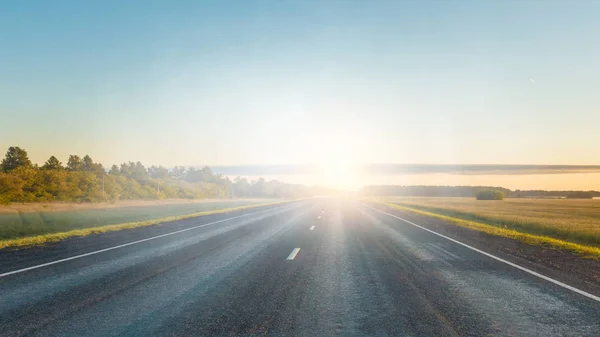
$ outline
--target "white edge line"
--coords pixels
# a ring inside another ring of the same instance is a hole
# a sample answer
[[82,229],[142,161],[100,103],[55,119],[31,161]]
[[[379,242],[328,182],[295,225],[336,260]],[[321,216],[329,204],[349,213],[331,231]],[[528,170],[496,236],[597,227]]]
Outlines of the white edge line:
[[287,258],[287,260],[294,260],[296,256],[300,250],[300,248],[294,248],[292,252],[291,252]]
[[313,226],[311,226],[309,230],[311,230],[311,231],[315,229],[315,228],[314,224]]
[[411,222],[407,220],[381,210],[375,208],[365,204],[362,204],[365,206],[379,212],[403,221],[414,226],[446,239],[479,253],[496,260],[535,276],[555,284],[559,286],[572,291],[596,301],[600,303],[600,297],[594,295],[559,281],[534,271],[491,254],[471,246],[449,237]]
[[281,208],[282,206],[271,208],[247,214],[245,214],[204,224],[176,231],[127,243],[103,249],[82,254],[45,263],[0,274],[0,278],[20,273],[31,270],[53,265],[72,260],[120,248],[144,242],[168,236],[192,230],[216,224],[231,220],[265,212]]

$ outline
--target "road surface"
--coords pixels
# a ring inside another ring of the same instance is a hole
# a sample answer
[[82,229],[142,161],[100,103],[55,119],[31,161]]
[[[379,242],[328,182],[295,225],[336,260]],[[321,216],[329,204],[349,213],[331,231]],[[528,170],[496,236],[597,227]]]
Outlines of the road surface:
[[342,199],[315,198],[288,204],[185,220],[174,223],[70,241],[42,249],[32,249],[14,253],[0,252],[0,336],[210,336],[264,335],[281,336],[564,336],[598,336],[600,329],[600,302],[473,250],[355,201]]

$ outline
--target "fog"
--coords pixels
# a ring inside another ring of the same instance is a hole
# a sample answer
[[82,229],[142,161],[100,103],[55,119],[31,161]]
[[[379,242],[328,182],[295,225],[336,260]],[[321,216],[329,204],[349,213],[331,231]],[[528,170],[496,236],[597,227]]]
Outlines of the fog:
[[292,183],[311,185],[321,185],[350,190],[356,190],[365,185],[469,185],[500,186],[511,189],[580,190],[600,190],[600,173],[597,166],[552,166],[530,165],[479,165],[461,166],[439,165],[393,165],[365,166],[358,168],[354,166],[321,168],[314,166],[245,166],[215,167],[216,171],[232,178],[239,176],[252,180],[256,180],[260,177]]

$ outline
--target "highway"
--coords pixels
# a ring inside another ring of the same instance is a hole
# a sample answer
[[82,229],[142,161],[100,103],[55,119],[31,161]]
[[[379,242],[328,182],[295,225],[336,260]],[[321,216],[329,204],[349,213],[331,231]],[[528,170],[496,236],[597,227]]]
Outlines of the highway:
[[600,332],[600,302],[595,298],[577,292],[455,242],[395,217],[352,199],[316,198],[291,203],[179,221],[163,225],[101,235],[11,253],[0,250],[0,336],[306,336],[598,336]]

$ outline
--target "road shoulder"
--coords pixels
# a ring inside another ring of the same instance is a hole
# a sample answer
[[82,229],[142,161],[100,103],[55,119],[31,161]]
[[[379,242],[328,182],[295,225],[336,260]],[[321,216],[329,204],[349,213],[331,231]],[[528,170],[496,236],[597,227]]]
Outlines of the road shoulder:
[[371,206],[415,223],[421,226],[459,241],[471,246],[565,283],[600,297],[600,261],[589,258],[584,258],[574,253],[544,245],[531,245],[518,240],[489,234],[468,228],[462,227],[440,219],[397,209],[378,203],[367,203]]

